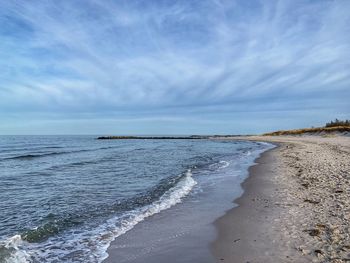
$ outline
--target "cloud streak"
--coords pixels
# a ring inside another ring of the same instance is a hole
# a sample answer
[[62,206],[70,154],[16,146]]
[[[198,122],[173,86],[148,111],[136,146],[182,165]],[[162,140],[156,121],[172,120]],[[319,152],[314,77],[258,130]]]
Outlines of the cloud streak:
[[198,117],[205,113],[226,122],[223,113],[242,113],[235,121],[245,118],[244,112],[278,112],[287,109],[291,112],[310,111],[328,112],[327,118],[334,113],[348,115],[350,111],[348,100],[350,93],[350,24],[350,1],[146,1],[1,1],[0,26],[0,109],[1,113],[30,114],[31,118],[44,113],[61,114],[63,120],[69,114],[92,117],[137,114],[145,117],[166,115],[170,117],[180,114],[184,117],[188,113]]

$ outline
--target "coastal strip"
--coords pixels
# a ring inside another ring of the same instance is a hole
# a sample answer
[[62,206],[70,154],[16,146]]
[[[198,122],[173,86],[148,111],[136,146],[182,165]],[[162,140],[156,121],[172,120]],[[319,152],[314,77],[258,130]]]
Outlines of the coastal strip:
[[146,140],[184,140],[205,139],[221,139],[232,138],[233,136],[237,137],[241,137],[241,135],[195,135],[191,135],[189,136],[103,136],[97,137],[97,139],[102,140],[124,140],[131,139],[135,140],[139,139]]
[[210,137],[208,136],[198,136],[192,135],[194,136],[102,136],[97,138],[97,139],[102,140],[124,140],[129,139],[136,140],[134,139],[151,140],[184,140],[203,139],[207,139]]
[[309,136],[298,137],[286,136],[251,136],[231,139],[240,139],[278,143],[279,147],[265,153],[256,161],[257,165],[250,168],[250,176],[242,185],[245,191],[241,198],[235,201],[239,206],[229,211],[222,217],[215,222],[218,232],[218,237],[213,243],[211,249],[218,262],[248,262],[252,263],[271,262],[330,262],[337,263],[350,261],[350,137],[341,136],[331,137]]

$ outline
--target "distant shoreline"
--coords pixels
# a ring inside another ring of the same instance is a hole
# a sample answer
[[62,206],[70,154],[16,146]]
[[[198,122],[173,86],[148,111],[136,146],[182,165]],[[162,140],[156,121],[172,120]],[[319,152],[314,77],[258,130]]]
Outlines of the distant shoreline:
[[179,139],[183,140],[194,139],[207,139],[210,137],[208,136],[178,136],[180,137],[174,136],[102,136],[97,138],[97,139],[102,140],[117,140],[130,139],[134,140],[143,139],[141,140],[150,139],[162,140],[167,139]]
[[233,137],[252,136],[250,135],[191,135],[189,136],[101,136],[96,138],[99,140],[121,140],[128,139],[137,140],[141,139],[144,140],[146,139],[151,140],[149,139],[156,140],[179,140],[208,139],[230,139]]

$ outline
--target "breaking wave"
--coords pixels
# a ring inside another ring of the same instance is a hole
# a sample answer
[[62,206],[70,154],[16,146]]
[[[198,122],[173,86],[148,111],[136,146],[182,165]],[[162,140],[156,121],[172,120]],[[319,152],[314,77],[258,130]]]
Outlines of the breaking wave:
[[[109,245],[114,239],[130,230],[141,221],[148,217],[171,207],[176,204],[181,202],[184,197],[190,193],[192,189],[197,183],[192,177],[191,170],[188,170],[185,174],[160,183],[158,186],[151,190],[145,195],[136,197],[124,202],[119,202],[108,209],[110,213],[118,210],[124,210],[131,209],[118,216],[112,217],[104,223],[96,228],[85,229],[84,231],[76,232],[72,227],[78,224],[82,224],[84,220],[83,213],[75,217],[72,216],[59,220],[52,215],[53,220],[35,229],[27,231],[21,235],[16,235],[0,243],[0,261],[8,263],[43,262],[60,262],[64,261],[73,262],[87,262],[87,256],[89,261],[97,262],[101,262],[108,257],[107,250]],[[60,241],[63,238],[59,235],[64,233],[64,231],[68,231],[68,235],[72,237],[68,240]],[[107,208],[103,208],[100,213],[107,214]],[[52,250],[57,252],[51,255],[48,251]],[[91,214],[86,216],[91,218]]]

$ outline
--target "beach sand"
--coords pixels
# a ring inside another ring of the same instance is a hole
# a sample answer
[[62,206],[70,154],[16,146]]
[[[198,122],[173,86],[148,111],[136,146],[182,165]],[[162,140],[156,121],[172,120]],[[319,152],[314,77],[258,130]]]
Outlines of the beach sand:
[[294,137],[289,136],[267,137],[251,136],[238,139],[272,142],[278,143],[279,147],[265,153],[257,160],[258,164],[250,168],[250,177],[243,183],[244,193],[236,202],[239,206],[229,211],[222,217],[215,222],[218,231],[218,235],[211,248],[217,262],[247,263],[276,262],[350,262],[350,137],[324,137],[316,136]]

